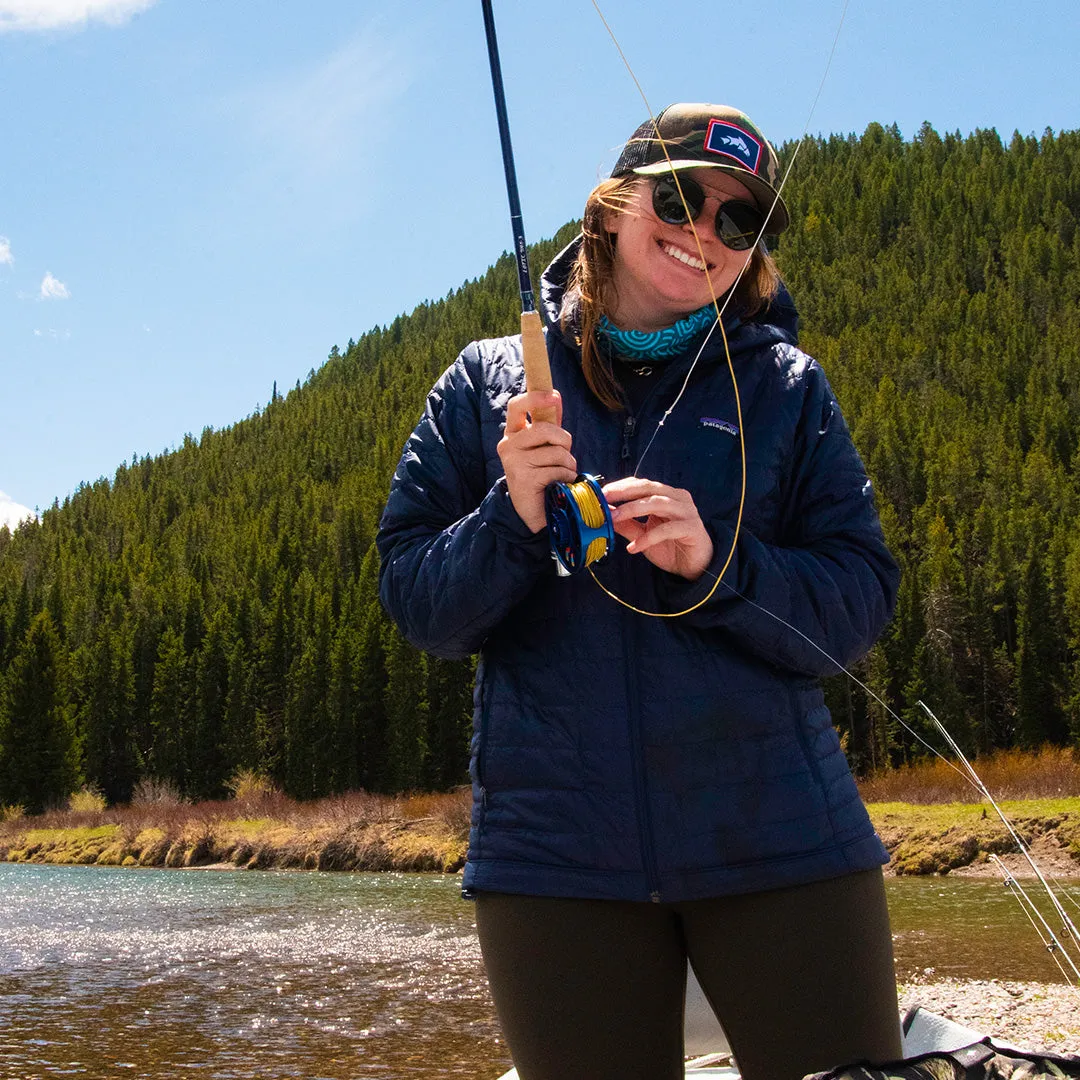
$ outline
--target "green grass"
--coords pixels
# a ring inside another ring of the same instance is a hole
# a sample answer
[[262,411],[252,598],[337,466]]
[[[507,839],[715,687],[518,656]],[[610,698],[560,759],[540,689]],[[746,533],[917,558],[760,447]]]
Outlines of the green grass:
[[[941,824],[962,822],[980,819],[984,816],[997,818],[995,811],[988,803],[955,802],[934,804],[915,804],[895,801],[868,803],[867,808],[874,823],[891,817],[908,822],[920,822]],[[998,801],[998,805],[1009,819],[1032,817],[1047,818],[1065,814],[1080,814],[1080,797],[1057,797]]]
[[[869,815],[891,856],[891,867],[898,874],[943,873],[987,859],[991,855],[1005,855],[1017,850],[1015,842],[995,811],[988,805],[961,803],[924,805],[888,802],[868,804]],[[1080,797],[1059,797],[1004,801],[998,805],[1018,834],[1028,846],[1040,836],[1050,836],[1074,858],[1080,855]]]
[[23,835],[27,844],[49,844],[58,842],[73,843],[85,843],[97,840],[108,841],[120,834],[121,828],[118,824],[105,824],[96,827],[86,826],[75,828],[39,828],[27,830]]

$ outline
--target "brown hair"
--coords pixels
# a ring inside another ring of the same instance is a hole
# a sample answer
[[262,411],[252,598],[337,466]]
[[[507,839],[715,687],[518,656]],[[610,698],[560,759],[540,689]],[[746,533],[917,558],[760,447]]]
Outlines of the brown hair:
[[[562,327],[581,347],[583,374],[594,395],[611,410],[622,410],[624,399],[608,360],[596,346],[596,333],[602,316],[616,308],[614,276],[615,235],[605,229],[605,217],[608,212],[624,213],[641,178],[630,175],[602,180],[588,197],[583,216],[581,245],[570,273],[560,319]],[[766,308],[779,291],[780,277],[774,261],[762,242],[755,248],[749,265],[738,282],[731,304],[732,310],[742,318],[751,317]]]

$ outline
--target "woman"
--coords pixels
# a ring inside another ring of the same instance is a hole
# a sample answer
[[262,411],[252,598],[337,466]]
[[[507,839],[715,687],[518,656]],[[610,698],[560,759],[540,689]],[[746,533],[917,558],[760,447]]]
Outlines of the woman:
[[[547,268],[542,292],[555,393],[524,392],[519,337],[472,343],[437,383],[396,472],[379,537],[382,600],[407,637],[422,649],[453,658],[479,652],[472,762],[474,813],[464,887],[476,900],[478,930],[496,1008],[522,1078],[682,1077],[682,1005],[687,958],[724,1026],[746,1080],[789,1080],[846,1061],[900,1057],[898,1014],[881,865],[886,860],[842,755],[817,679],[867,652],[891,614],[899,573],[883,542],[868,480],[820,367],[795,347],[796,313],[758,236],[787,227],[775,152],[745,115],[722,105],[675,105],[638,131],[586,205],[582,235]],[[572,482],[580,471],[602,474],[619,543],[594,574],[557,577],[545,528],[544,491],[553,482]],[[737,380],[746,457],[746,497],[740,522],[740,422],[727,351]],[[720,332],[709,334],[719,301],[733,288]],[[554,407],[557,422],[529,422],[534,411]]]

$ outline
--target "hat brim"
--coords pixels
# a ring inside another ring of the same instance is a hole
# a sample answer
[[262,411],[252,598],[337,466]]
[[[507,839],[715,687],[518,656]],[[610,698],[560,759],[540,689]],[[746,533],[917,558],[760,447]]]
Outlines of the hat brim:
[[747,188],[754,196],[755,202],[762,214],[769,216],[764,231],[767,235],[778,235],[789,226],[790,220],[786,206],[778,192],[769,184],[746,169],[717,162],[706,162],[696,159],[666,159],[638,167],[631,170],[634,175],[653,176],[668,172],[701,168],[718,169],[730,174]]

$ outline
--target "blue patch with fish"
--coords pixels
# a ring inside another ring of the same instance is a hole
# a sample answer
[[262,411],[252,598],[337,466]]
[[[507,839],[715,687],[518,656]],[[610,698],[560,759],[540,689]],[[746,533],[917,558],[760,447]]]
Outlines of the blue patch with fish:
[[704,142],[704,148],[714,153],[733,158],[750,171],[756,173],[761,160],[763,148],[761,142],[754,136],[745,130],[731,123],[717,119],[711,119]]

